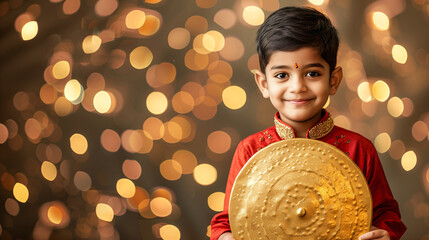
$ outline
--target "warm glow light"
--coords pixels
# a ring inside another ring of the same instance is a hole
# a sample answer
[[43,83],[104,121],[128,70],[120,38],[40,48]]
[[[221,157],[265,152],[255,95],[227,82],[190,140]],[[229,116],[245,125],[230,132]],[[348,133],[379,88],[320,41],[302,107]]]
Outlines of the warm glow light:
[[103,203],[98,203],[96,207],[96,214],[98,218],[104,221],[110,222],[112,221],[114,216],[114,212],[111,206],[107,204]]
[[161,23],[160,19],[157,17],[153,15],[146,15],[146,18],[144,23],[143,26],[138,29],[138,31],[141,35],[145,36],[149,36],[153,35],[160,29]]
[[99,92],[95,94],[93,101],[94,108],[100,113],[106,113],[110,110],[112,102],[111,97],[108,92],[104,91],[99,91]]
[[136,189],[136,188],[133,182],[130,180],[126,178],[121,178],[123,179],[119,179],[116,184],[116,189],[119,195],[125,198],[130,198],[134,196]]
[[392,97],[388,102],[387,107],[389,114],[394,117],[398,117],[401,116],[404,110],[404,105],[401,99],[397,97]]
[[69,75],[70,73],[70,65],[68,61],[59,61],[55,63],[52,69],[52,74],[54,78],[59,79],[63,79]]
[[125,20],[126,26],[130,29],[137,29],[141,27],[145,22],[145,20],[146,16],[144,12],[140,10],[134,10],[130,12],[129,12],[126,17]]
[[182,173],[182,169],[181,164],[174,160],[164,160],[160,165],[160,171],[162,176],[166,179],[172,181],[177,180],[181,177]]
[[387,15],[385,13],[381,12],[374,12],[372,15],[372,20],[376,28],[383,31],[388,29],[389,27],[389,19]]
[[9,131],[8,129],[4,124],[0,123],[0,144],[1,144],[5,143],[9,136]]
[[224,201],[225,195],[223,192],[214,192],[216,193],[212,193],[208,198],[208,206],[214,211],[215,211],[219,212],[223,210]]
[[149,94],[146,101],[146,105],[149,111],[153,114],[159,115],[160,114],[164,113],[168,106],[168,101],[166,97],[163,93],[159,92],[153,92]]
[[38,25],[36,21],[29,21],[31,22],[27,22],[22,28],[21,32],[21,36],[24,41],[27,41],[32,39],[37,36],[38,30]]
[[222,99],[224,104],[229,108],[235,110],[241,108],[246,102],[246,93],[241,87],[237,86],[228,86],[222,93]]
[[209,134],[209,135],[207,139],[207,144],[210,150],[215,153],[221,154],[226,152],[230,149],[231,143],[231,138],[226,132],[220,131],[216,131]]
[[63,218],[63,214],[61,210],[57,206],[53,205],[49,207],[47,213],[48,219],[54,224],[60,224],[62,222]]
[[171,48],[176,49],[182,49],[186,47],[189,44],[190,40],[190,33],[187,29],[178,27],[170,31],[170,32],[168,36],[168,43]]
[[385,102],[388,98],[390,94],[390,89],[388,85],[383,81],[380,80],[376,81],[372,87],[372,94],[375,99],[381,102]]
[[376,137],[374,141],[374,145],[376,148],[378,152],[383,153],[387,152],[391,146],[391,139],[389,135],[390,134],[385,133],[381,133]]
[[161,238],[164,240],[180,240],[181,236],[180,231],[176,226],[170,224],[166,224],[159,229]]
[[254,26],[258,26],[261,25],[264,21],[265,17],[264,13],[262,9],[256,6],[249,6],[243,9],[243,18],[247,24]]
[[16,200],[22,203],[28,202],[27,201],[29,197],[29,193],[28,189],[24,184],[20,183],[16,183],[13,188],[13,194]]
[[73,79],[69,81],[68,81],[64,89],[64,95],[66,98],[68,100],[73,104],[75,105],[80,103],[83,100],[84,92],[83,86],[77,80]]
[[420,121],[415,122],[412,127],[411,132],[414,139],[419,142],[424,140],[428,135],[428,128],[427,124],[423,121],[420,120]]
[[209,185],[215,182],[217,178],[217,173],[216,168],[209,164],[201,164],[196,167],[195,168],[193,174],[195,181],[201,185]]
[[54,108],[54,109],[58,116],[66,116],[73,112],[73,105],[64,97],[60,97],[55,101]]
[[130,62],[133,67],[137,69],[143,69],[150,65],[153,59],[153,54],[147,47],[141,46],[136,48],[130,53]]
[[417,161],[417,157],[414,151],[409,151],[405,153],[404,153],[403,157],[402,155],[401,162],[402,166],[405,171],[409,171],[413,169],[416,165]]
[[73,182],[74,180],[75,187],[81,191],[87,191],[91,188],[92,182],[91,178],[88,173],[81,171],[77,171],[74,176]]
[[324,0],[308,0],[308,2],[314,5],[320,6],[321,5],[324,3]]
[[181,165],[183,173],[184,174],[189,174],[193,173],[194,168],[197,166],[197,160],[195,156],[192,152],[185,150],[177,150],[173,155],[172,159],[177,161]]
[[102,133],[100,138],[101,144],[103,147],[105,149],[110,152],[116,152],[119,150],[121,141],[119,134],[113,130],[109,129],[105,129]]
[[86,138],[82,135],[78,133],[74,133],[70,138],[70,146],[73,151],[77,154],[82,154],[86,153],[88,147],[88,143]]
[[84,53],[89,54],[96,52],[100,47],[102,42],[101,38],[99,36],[95,35],[90,35],[86,37],[85,38],[82,43],[82,48],[84,52]]
[[407,62],[407,58],[408,56],[407,51],[403,46],[395,44],[392,48],[392,56],[395,61],[401,64],[405,64]]
[[228,29],[234,26],[237,20],[237,18],[234,11],[230,9],[224,8],[226,9],[219,10],[215,15],[213,20],[216,23],[220,26],[225,29]]
[[362,101],[367,102],[371,101],[372,99],[371,90],[370,86],[368,82],[363,82],[359,84],[357,91],[359,97]]
[[48,181],[52,181],[56,178],[57,174],[57,170],[55,165],[52,163],[48,161],[44,161],[42,164],[41,168],[41,172],[44,178],[48,180]]
[[167,199],[163,197],[155,197],[150,203],[150,208],[155,215],[159,217],[166,217],[170,215],[172,211],[172,207],[171,202]]
[[214,31],[210,31],[203,35],[202,39],[202,43],[205,49],[206,49],[210,52],[216,52],[222,50],[225,44],[225,40],[223,35],[220,32],[216,31],[212,30]]
[[142,170],[140,164],[135,160],[125,160],[122,165],[122,170],[125,176],[130,179],[136,180],[141,176]]

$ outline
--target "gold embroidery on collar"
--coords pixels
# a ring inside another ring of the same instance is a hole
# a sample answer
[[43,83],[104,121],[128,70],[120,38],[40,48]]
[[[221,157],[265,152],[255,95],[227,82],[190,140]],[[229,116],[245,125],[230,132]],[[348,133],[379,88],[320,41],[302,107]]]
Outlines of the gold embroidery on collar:
[[279,136],[283,139],[290,139],[295,137],[295,135],[292,128],[288,126],[285,125],[279,121],[275,118],[274,117],[274,121],[276,128],[276,130]]
[[[308,133],[310,139],[317,139],[321,138],[325,136],[333,129],[334,125],[334,123],[331,117],[329,116],[326,120],[318,124],[310,129]],[[277,132],[282,139],[290,139],[295,137],[295,135],[292,128],[282,123],[275,118],[274,120]]]
[[328,117],[326,120],[320,123],[313,127],[309,130],[309,137],[313,139],[317,139],[321,138],[325,136],[333,129],[334,125],[334,123],[331,117]]

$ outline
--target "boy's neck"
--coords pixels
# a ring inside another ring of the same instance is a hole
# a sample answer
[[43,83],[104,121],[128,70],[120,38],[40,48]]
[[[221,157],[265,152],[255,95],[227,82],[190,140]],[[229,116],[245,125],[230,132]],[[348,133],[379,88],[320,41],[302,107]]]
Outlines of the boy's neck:
[[309,129],[315,125],[322,117],[322,111],[321,111],[309,120],[301,122],[290,121],[286,121],[282,120],[283,121],[289,125],[294,129],[296,137],[299,138],[306,138],[306,135]]

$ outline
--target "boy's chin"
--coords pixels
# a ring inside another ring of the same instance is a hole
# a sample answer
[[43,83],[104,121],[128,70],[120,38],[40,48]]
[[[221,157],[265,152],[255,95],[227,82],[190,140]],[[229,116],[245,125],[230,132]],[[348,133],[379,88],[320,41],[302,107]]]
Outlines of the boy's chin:
[[302,123],[311,122],[315,121],[315,120],[320,113],[321,112],[319,112],[314,115],[307,113],[283,114],[281,114],[281,118],[285,123],[289,122]]

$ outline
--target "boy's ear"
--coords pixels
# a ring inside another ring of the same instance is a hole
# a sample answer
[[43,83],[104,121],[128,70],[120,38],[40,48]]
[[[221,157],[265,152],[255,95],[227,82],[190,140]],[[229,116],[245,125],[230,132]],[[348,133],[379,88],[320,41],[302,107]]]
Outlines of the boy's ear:
[[269,98],[269,95],[268,86],[265,74],[260,71],[261,70],[256,70],[255,75],[254,75],[256,83],[264,98]]
[[340,84],[343,76],[343,72],[341,67],[339,66],[335,68],[331,74],[330,81],[330,88],[329,93],[330,95],[334,95],[337,91]]

